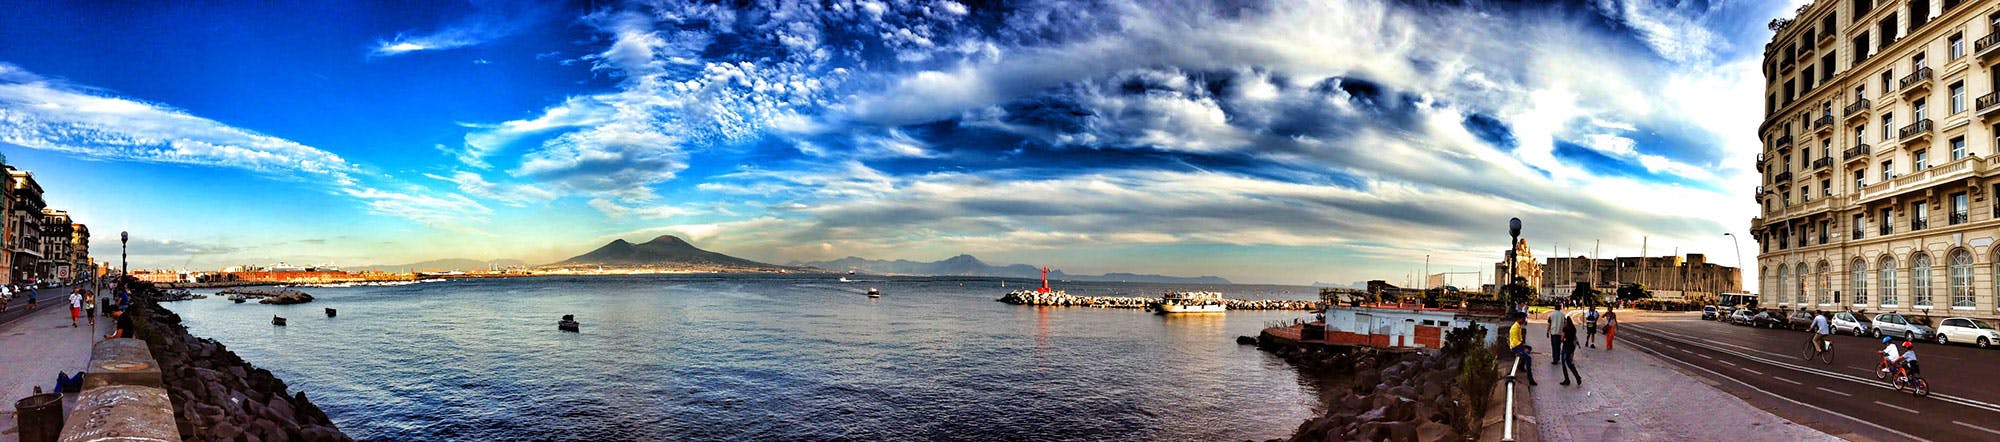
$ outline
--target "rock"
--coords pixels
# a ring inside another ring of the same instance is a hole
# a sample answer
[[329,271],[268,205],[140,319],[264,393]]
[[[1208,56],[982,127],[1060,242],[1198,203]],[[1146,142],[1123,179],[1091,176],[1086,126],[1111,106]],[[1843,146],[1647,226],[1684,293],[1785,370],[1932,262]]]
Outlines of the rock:
[[1416,426],[1407,422],[1383,422],[1379,424],[1378,437],[1382,432],[1387,432],[1386,440],[1401,442],[1407,441],[1412,442],[1417,441],[1418,434]]
[[1434,422],[1428,422],[1417,426],[1416,431],[1416,439],[1424,441],[1458,440],[1460,437],[1450,426]]
[[276,441],[289,439],[287,435],[281,427],[273,422],[268,420],[258,420],[252,426],[251,431],[254,431],[260,439]]
[[1418,398],[1418,390],[1409,386],[1396,386],[1386,389],[1389,393],[1395,396],[1403,398]]
[[1390,412],[1390,407],[1386,406],[1375,408],[1367,412],[1357,416],[1356,419],[1363,422],[1372,422],[1381,420],[1386,418]]
[[266,407],[275,414],[279,418],[283,420],[297,422],[296,413],[290,402],[281,396],[277,396],[270,399]]
[[1247,336],[1239,336],[1235,341],[1240,345],[1254,345],[1258,343],[1257,339],[1253,337]]
[[212,427],[211,434],[213,440],[228,440],[236,438],[244,430],[228,422],[223,422]]
[[1361,410],[1367,403],[1367,398],[1357,394],[1350,394],[1339,402],[1340,408],[1343,410]]

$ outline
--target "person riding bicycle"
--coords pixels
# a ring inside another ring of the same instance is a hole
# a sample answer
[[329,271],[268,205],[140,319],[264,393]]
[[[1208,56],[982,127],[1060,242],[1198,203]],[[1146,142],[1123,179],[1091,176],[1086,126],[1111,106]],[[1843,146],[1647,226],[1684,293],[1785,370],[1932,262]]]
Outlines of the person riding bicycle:
[[1894,338],[1885,336],[1881,341],[1887,346],[1879,352],[1883,355],[1883,360],[1890,365],[1894,365],[1900,363],[1900,352],[1897,346],[1893,342]]
[[1902,343],[1903,350],[1901,353],[1901,366],[1905,373],[1904,375],[1910,377],[1920,377],[1917,355],[1914,350],[1914,341],[1906,341]]
[[1813,334],[1812,340],[1814,347],[1815,353],[1825,351],[1827,338],[1831,333],[1830,325],[1827,317],[1824,311],[1818,311],[1812,320],[1810,328]]

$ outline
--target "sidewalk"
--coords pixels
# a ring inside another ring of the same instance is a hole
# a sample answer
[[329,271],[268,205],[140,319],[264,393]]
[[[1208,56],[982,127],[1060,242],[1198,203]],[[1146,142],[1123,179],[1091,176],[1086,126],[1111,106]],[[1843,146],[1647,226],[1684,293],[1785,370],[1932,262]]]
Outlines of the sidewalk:
[[72,373],[83,370],[88,362],[92,345],[112,328],[112,317],[100,317],[96,327],[90,327],[86,318],[78,318],[79,327],[71,328],[67,299],[56,302],[45,302],[32,313],[0,324],[0,442],[14,442],[18,440],[14,410],[15,402],[32,394],[33,387],[40,386],[47,392],[54,384],[58,372]]
[[1531,322],[1527,332],[1529,345],[1534,346],[1535,375],[1541,386],[1533,387],[1533,401],[1543,441],[1715,440],[1737,440],[1754,433],[1753,439],[1774,440],[1839,440],[1833,436],[1797,424],[1760,409],[1670,367],[1671,363],[1640,351],[1630,342],[1618,342],[1614,351],[1604,351],[1600,334],[1598,348],[1578,347],[1575,359],[1579,371],[1586,381],[1581,387],[1556,385],[1564,378],[1550,362],[1545,322]]

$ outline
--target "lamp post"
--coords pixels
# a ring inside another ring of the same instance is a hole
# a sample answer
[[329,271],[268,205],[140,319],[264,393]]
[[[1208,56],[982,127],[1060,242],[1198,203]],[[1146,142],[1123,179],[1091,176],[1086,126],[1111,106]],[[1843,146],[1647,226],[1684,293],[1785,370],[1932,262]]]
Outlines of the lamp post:
[[1506,297],[1510,306],[1514,303],[1506,287],[1513,285],[1515,280],[1518,276],[1518,259],[1516,255],[1518,240],[1522,226],[1521,220],[1517,217],[1510,219],[1509,228],[1510,240],[1508,244],[1507,255],[1509,277],[1506,279],[1505,283],[1500,286],[1501,296]]
[[129,242],[129,233],[126,231],[120,231],[121,249],[121,272],[118,282],[114,287],[117,289],[123,289],[123,282],[129,271],[129,264],[127,258],[127,245]]
[[1731,232],[1725,232],[1724,235],[1730,237],[1732,240],[1732,245],[1735,250],[1736,258],[1736,262],[1739,272],[1739,283],[1742,283],[1741,276],[1744,272],[1741,259],[1740,244],[1738,240],[1738,237]]

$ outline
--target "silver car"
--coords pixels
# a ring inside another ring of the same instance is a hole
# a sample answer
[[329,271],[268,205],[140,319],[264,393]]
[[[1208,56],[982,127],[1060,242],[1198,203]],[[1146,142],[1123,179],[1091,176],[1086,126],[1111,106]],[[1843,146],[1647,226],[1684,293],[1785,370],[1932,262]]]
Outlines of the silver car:
[[1856,336],[1863,336],[1868,334],[1871,330],[1871,324],[1867,318],[1863,316],[1857,315],[1852,312],[1843,311],[1834,314],[1830,321],[1830,325],[1834,334],[1850,334]]
[[1873,336],[1878,337],[1888,336],[1903,338],[1909,340],[1920,340],[1929,339],[1934,331],[1928,326],[1917,322],[1906,316],[1896,313],[1883,313],[1875,316],[1871,322],[1873,326],[1871,330]]
[[1935,339],[1938,344],[1948,344],[1953,342],[1974,344],[1981,348],[1986,348],[1996,343],[2000,343],[2000,330],[1996,330],[1994,326],[1981,320],[1959,317],[1945,318],[1939,325]]

